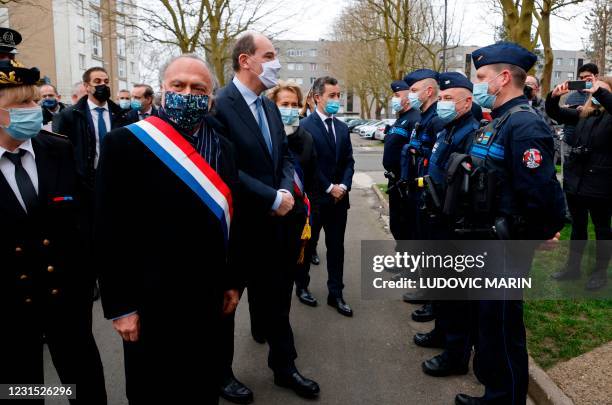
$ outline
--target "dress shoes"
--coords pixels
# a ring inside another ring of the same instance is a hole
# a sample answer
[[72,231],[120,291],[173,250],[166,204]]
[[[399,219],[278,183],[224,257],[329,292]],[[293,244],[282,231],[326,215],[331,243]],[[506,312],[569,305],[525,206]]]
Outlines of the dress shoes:
[[253,402],[253,392],[247,387],[242,383],[235,378],[233,374],[232,374],[223,381],[220,391],[220,396],[226,400],[238,404],[249,404]]
[[304,377],[297,371],[286,374],[275,374],[274,379],[274,383],[279,386],[291,389],[300,397],[312,399],[317,397],[320,391],[319,385],[314,381]]
[[312,295],[308,289],[296,289],[296,294],[300,302],[304,304],[312,307],[316,307],[317,306],[317,302],[316,298]]
[[460,393],[461,394],[456,395],[455,400],[455,405],[485,405],[485,403],[481,398],[475,397]]
[[340,314],[348,317],[352,317],[353,316],[353,312],[349,305],[342,299],[344,298],[335,298],[330,296],[327,300],[328,305],[329,305],[337,309],[337,310]]
[[434,330],[428,333],[416,333],[413,338],[414,342],[417,346],[428,348],[438,348],[445,349],[445,341],[444,337]]
[[429,322],[435,319],[435,317],[432,304],[428,303],[423,305],[424,306],[412,312],[411,316],[414,322]]
[[462,375],[467,374],[468,370],[468,366],[454,364],[445,354],[440,354],[422,363],[422,369],[425,374],[436,377],[443,377],[453,375]]
[[262,344],[266,343],[266,341],[265,334],[259,329],[261,328],[254,327],[252,323],[251,324],[251,333],[253,338],[256,343]]
[[586,285],[586,290],[593,291],[599,290],[607,285],[607,274],[605,270],[603,271],[597,271],[592,273]]

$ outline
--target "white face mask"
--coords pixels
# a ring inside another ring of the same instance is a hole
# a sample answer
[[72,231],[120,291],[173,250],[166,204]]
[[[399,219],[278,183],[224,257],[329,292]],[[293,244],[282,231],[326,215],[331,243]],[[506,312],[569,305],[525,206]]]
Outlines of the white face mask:
[[270,89],[278,84],[278,74],[281,68],[281,65],[277,58],[273,60],[263,63],[262,64],[262,73],[258,77],[261,82],[265,87],[266,89]]

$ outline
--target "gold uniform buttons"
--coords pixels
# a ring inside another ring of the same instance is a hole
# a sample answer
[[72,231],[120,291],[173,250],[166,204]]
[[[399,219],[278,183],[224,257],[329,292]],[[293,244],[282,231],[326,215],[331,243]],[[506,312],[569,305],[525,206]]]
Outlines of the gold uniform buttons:
[[45,247],[49,246],[51,242],[49,241],[51,240],[45,239],[43,241],[43,246],[45,246]]
[[47,270],[49,273],[53,273],[55,270],[54,266],[49,265],[47,268]]

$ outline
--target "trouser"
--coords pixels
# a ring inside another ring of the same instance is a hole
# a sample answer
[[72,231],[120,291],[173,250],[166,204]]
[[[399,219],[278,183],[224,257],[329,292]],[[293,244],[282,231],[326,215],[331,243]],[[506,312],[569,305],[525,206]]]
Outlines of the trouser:
[[325,229],[326,259],[327,263],[328,279],[327,285],[330,296],[336,298],[342,298],[344,285],[343,280],[344,256],[344,240],[348,214],[348,209],[347,204],[342,201],[336,204],[329,202],[324,203],[320,205],[320,213],[319,218],[314,225],[313,231],[317,239],[321,229]]
[[[103,369],[98,350],[91,329],[91,304],[63,306],[57,306],[47,303],[42,304],[43,308],[30,308],[17,312],[2,315],[4,327],[0,339],[0,384],[44,384],[43,344],[47,343],[53,363],[62,384],[76,384],[76,399],[69,400],[71,405],[103,405],[107,403]],[[22,404],[44,405],[43,399],[17,401]],[[0,400],[0,403],[9,403],[9,401]],[[28,305],[36,305],[36,297],[33,303]]]
[[415,220],[414,215],[411,215],[410,203],[402,197],[397,187],[394,187],[389,190],[389,218],[390,230],[395,240],[407,240],[414,239]]
[[475,340],[473,327],[475,324],[473,304],[469,301],[455,300],[457,301],[438,301],[433,302],[436,317],[435,322],[434,333],[440,333],[444,338],[445,345],[443,354],[454,364],[463,366],[468,365],[470,359],[472,346]]
[[581,260],[588,238],[588,218],[589,213],[595,229],[595,235],[597,240],[596,249],[596,260],[595,271],[606,271],[609,263],[612,252],[612,247],[610,241],[612,238],[611,223],[612,213],[612,200],[580,196],[566,192],[568,206],[572,219],[572,226],[570,250],[570,254],[568,260],[568,269],[576,271],[580,271]]

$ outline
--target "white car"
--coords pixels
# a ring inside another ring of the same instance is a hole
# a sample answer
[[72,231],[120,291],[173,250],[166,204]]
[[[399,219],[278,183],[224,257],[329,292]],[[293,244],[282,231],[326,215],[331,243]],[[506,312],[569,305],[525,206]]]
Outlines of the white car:
[[383,124],[377,126],[374,135],[373,139],[379,140],[384,142],[384,139],[386,134],[384,132],[385,128],[389,125],[390,127],[395,121],[395,119],[386,119],[382,120]]
[[377,126],[381,124],[384,121],[375,121],[371,123],[360,127],[359,128],[359,133],[360,137],[369,139],[373,139]]

